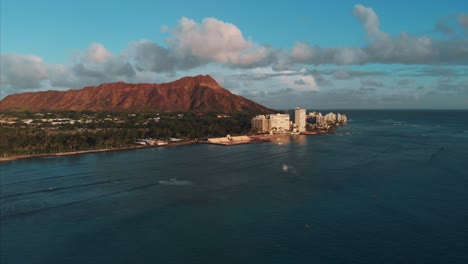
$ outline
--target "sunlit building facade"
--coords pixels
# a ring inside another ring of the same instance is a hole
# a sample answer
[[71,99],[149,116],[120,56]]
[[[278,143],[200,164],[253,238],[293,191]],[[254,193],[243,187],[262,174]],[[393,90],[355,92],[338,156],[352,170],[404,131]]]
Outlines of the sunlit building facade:
[[268,132],[281,133],[290,131],[290,116],[287,114],[281,114],[277,114],[265,115],[259,115],[254,117],[251,121],[252,130],[259,132]]
[[297,130],[297,132],[301,132],[306,131],[306,117],[307,119],[306,113],[306,109],[300,108],[296,108],[295,111],[295,126]]

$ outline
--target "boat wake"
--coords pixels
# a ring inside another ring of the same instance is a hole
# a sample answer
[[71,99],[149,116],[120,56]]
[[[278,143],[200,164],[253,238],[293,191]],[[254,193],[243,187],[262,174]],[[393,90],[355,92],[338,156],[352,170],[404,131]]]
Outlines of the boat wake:
[[159,184],[166,185],[178,186],[185,185],[191,185],[192,183],[191,181],[185,180],[178,180],[174,178],[173,179],[167,180],[163,180],[158,182]]

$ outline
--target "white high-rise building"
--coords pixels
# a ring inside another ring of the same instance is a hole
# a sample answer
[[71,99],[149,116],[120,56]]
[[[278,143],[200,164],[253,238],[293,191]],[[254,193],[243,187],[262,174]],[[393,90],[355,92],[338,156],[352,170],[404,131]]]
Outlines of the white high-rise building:
[[306,109],[300,108],[296,108],[295,111],[295,127],[296,127],[298,132],[301,132],[306,131]]

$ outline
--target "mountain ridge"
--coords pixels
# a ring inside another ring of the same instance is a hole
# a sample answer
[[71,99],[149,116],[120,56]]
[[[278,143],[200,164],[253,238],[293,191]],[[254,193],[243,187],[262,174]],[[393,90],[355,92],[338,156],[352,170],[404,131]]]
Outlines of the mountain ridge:
[[134,84],[122,82],[105,83],[95,86],[87,86],[77,90],[58,91],[54,90],[35,92],[29,92],[9,95],[0,101],[0,110],[23,109],[34,111],[48,110],[53,111],[83,111],[87,110],[94,111],[148,111],[171,112],[214,112],[231,113],[240,112],[263,113],[270,113],[274,111],[241,96],[232,93],[224,88],[213,78],[209,75],[198,75],[196,76],[187,76],[171,82],[161,83],[138,83]]

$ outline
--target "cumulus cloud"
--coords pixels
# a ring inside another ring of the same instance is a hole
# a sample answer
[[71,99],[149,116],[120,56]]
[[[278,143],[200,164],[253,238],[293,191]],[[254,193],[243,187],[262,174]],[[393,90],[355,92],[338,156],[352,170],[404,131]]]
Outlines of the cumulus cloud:
[[239,66],[244,66],[257,65],[271,56],[271,50],[267,47],[258,45],[249,40],[245,39],[241,31],[235,25],[218,20],[214,18],[204,18],[200,24],[191,19],[182,17],[176,27],[171,29],[167,28],[165,30],[171,34],[166,41],[171,50],[178,55],[178,57],[194,56],[203,60],[208,60],[224,64]]
[[78,88],[77,84],[79,84],[78,76],[76,76],[70,68],[64,65],[49,65],[48,68],[48,78],[52,87]]
[[[342,47],[324,48],[319,46],[315,46],[304,42],[297,42],[291,50],[288,63],[292,64],[296,63],[317,65],[322,64],[349,65],[359,65],[371,63],[394,64],[457,64],[464,65],[468,64],[468,40],[464,39],[441,40],[437,40],[424,36],[413,36],[407,33],[403,32],[396,36],[391,36],[379,29],[380,21],[373,9],[360,5],[356,5],[353,13],[363,24],[368,36],[370,43],[365,47],[360,48],[348,47]],[[461,26],[466,25],[468,29],[468,16],[461,15],[459,19]]]
[[464,65],[468,63],[468,40],[439,41],[435,41],[427,37],[415,37],[405,33],[401,33],[398,37],[378,39],[374,40],[371,44],[364,48],[352,48],[348,47],[332,48],[322,48],[318,46],[313,46],[307,43],[301,42],[296,43],[292,50],[290,55],[291,63],[309,64],[316,65],[324,64],[347,65],[361,65],[371,63],[394,64],[459,64]]
[[121,76],[126,78],[130,78],[135,76],[136,74],[135,70],[132,64],[131,64],[123,57],[118,57],[111,60],[110,60],[103,65],[104,66],[103,71],[108,73],[109,75],[114,76]]
[[145,40],[134,42],[131,43],[130,52],[136,63],[136,68],[141,71],[148,71],[160,73],[165,72],[174,72],[177,70],[184,70],[193,68],[209,63],[208,59],[199,57],[186,53],[181,53],[161,46],[151,41]]
[[50,83],[55,86],[69,88],[80,88],[91,85],[98,85],[105,82],[128,81],[133,80],[136,75],[134,67],[127,56],[121,55],[116,56],[105,48],[104,45],[97,43],[93,43],[83,52],[77,52],[76,58],[77,62],[69,66],[57,65],[50,65],[48,68]]
[[383,39],[388,37],[386,33],[380,31],[380,23],[379,19],[377,15],[372,8],[366,7],[362,5],[358,4],[354,7],[353,15],[354,14],[363,23],[366,30],[369,38]]
[[40,57],[32,55],[28,55],[12,53],[6,54],[1,54],[1,84],[22,89],[32,88],[36,88],[40,87],[42,81],[47,80],[48,76],[47,70],[47,66]]
[[80,57],[82,61],[90,63],[100,62],[104,62],[108,59],[113,57],[113,54],[105,48],[102,44],[98,43],[93,43],[83,52],[78,52],[79,56]]
[[135,62],[136,69],[140,71],[149,71],[159,73],[173,73],[179,70],[186,70],[191,69],[211,63],[216,63],[238,68],[251,68],[271,65],[276,62],[278,58],[277,51],[273,48],[269,46],[261,46],[244,37],[240,29],[234,25],[214,18],[205,18],[199,23],[183,16],[175,28],[163,27],[163,31],[169,34],[166,40],[166,47],[160,45],[151,41],[147,40],[136,41],[131,43],[130,53]]
[[235,25],[212,18],[206,18],[199,24],[194,21],[194,20],[184,17],[179,20],[179,25],[173,29],[167,29],[172,35],[167,41],[172,48],[181,52],[188,53],[201,57],[213,58],[214,60],[222,62],[228,62],[233,59],[236,60],[236,55],[241,51],[251,48],[253,44],[245,40],[240,30]]
[[133,53],[134,59],[136,63],[136,68],[141,71],[146,70],[154,72],[170,72],[174,70],[176,63],[176,59],[170,54],[169,50],[153,42],[146,40],[142,40],[138,42],[133,42],[131,45],[131,49]]
[[126,56],[120,55],[121,56],[116,56],[105,48],[104,45],[97,43],[92,43],[85,51],[79,53],[80,62],[73,67],[78,75],[82,73],[82,74],[87,75],[91,74],[95,77],[104,76],[106,75],[111,76],[132,77],[135,76],[135,71],[132,64],[130,64],[129,60]]
[[10,92],[18,89],[38,89],[44,86],[60,88],[80,88],[90,85],[97,85],[105,82],[126,81],[134,80],[136,76],[136,72],[133,66],[125,56],[115,56],[105,48],[102,44],[96,43],[92,43],[84,52],[76,52],[76,63],[69,65],[55,64],[46,64],[41,57],[30,55],[26,55],[11,53],[1,55],[1,83],[2,89],[8,89]]

